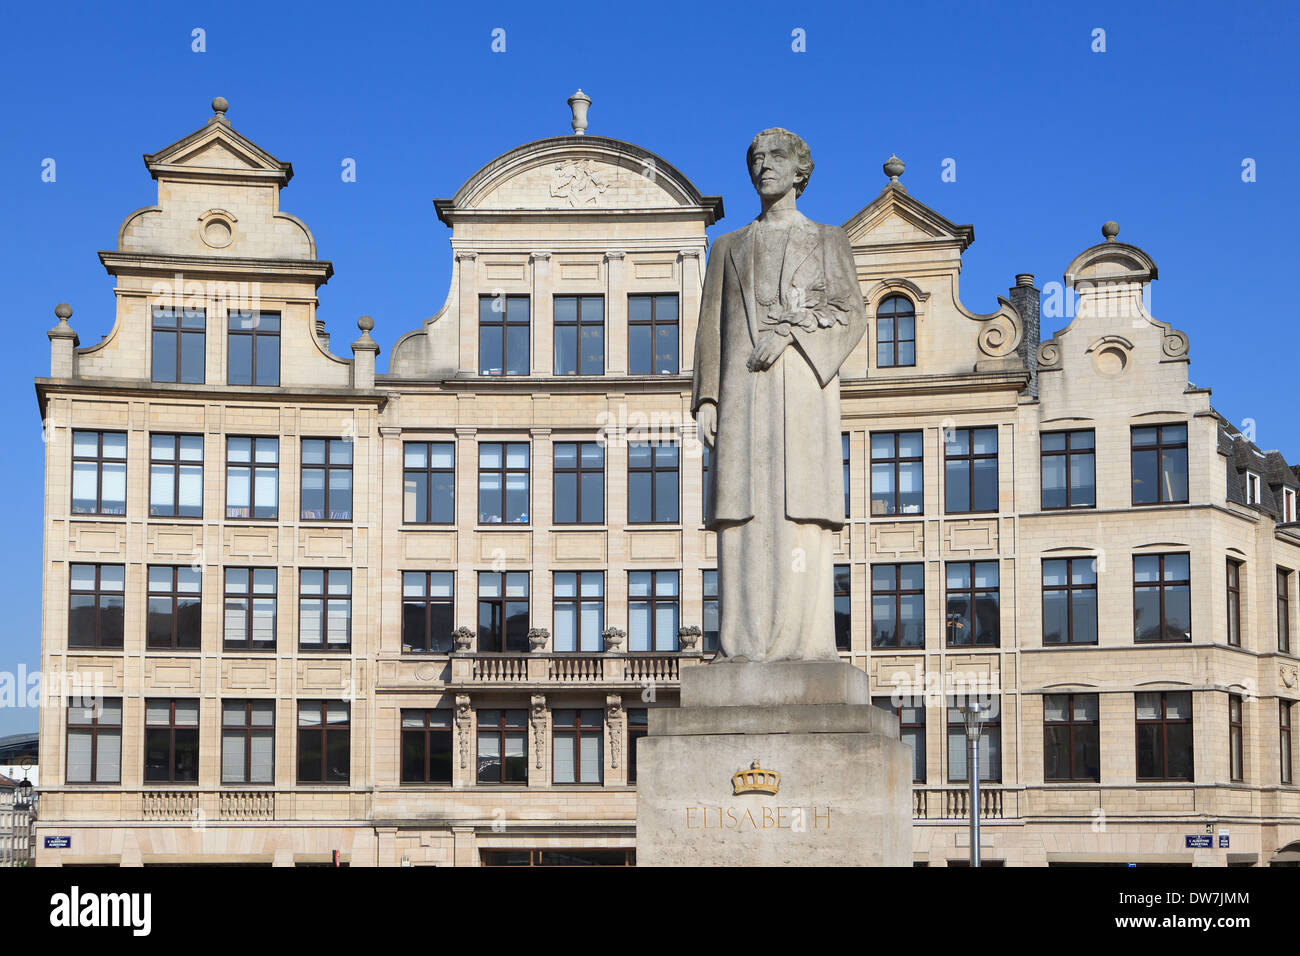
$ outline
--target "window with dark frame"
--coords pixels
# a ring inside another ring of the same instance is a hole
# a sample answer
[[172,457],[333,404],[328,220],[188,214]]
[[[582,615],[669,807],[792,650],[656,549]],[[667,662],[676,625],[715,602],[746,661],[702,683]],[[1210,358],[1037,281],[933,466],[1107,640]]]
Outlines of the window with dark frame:
[[477,712],[477,758],[476,781],[480,784],[527,784],[529,769],[527,755],[527,712],[522,709],[484,709]]
[[222,727],[221,780],[222,784],[273,784],[275,758],[274,729],[276,701],[272,700],[223,700],[222,705]]
[[921,431],[871,433],[871,516],[904,514],[918,515],[923,513],[924,505],[923,443]]
[[1188,553],[1170,554],[1147,554],[1134,556],[1134,639],[1137,643],[1160,642],[1191,642],[1191,625],[1190,564]]
[[454,571],[402,571],[402,653],[450,654],[454,648]]
[[480,524],[516,523],[528,525],[530,517],[530,447],[528,442],[484,442],[479,444],[479,490],[478,503]]
[[203,435],[150,434],[150,491],[149,514],[153,517],[201,517],[203,509]]
[[716,653],[720,651],[720,610],[718,588],[718,573],[716,569],[703,570],[702,605],[702,649],[704,653]]
[[1244,743],[1243,698],[1238,695],[1228,695],[1229,706],[1228,711],[1229,733],[1230,781],[1239,782],[1244,780]]
[[148,566],[147,571],[148,595],[147,599],[146,646],[151,649],[164,648],[199,649],[201,645],[201,606],[202,572],[197,568],[189,566]]
[[946,565],[946,638],[948,647],[982,646],[999,647],[1000,632],[999,569],[997,561],[979,562],[951,562]]
[[924,784],[926,780],[926,716],[923,698],[902,697],[900,702],[896,702],[892,697],[878,696],[873,699],[873,705],[894,714],[898,718],[900,727],[900,740],[912,748],[913,784]]
[[1132,505],[1178,503],[1188,503],[1188,436],[1186,423],[1151,426],[1134,426],[1131,431]]
[[151,381],[161,383],[205,384],[206,333],[206,312],[202,309],[177,309],[154,306],[152,310],[152,370]]
[[345,700],[299,700],[298,705],[298,764],[297,783],[346,784],[350,782],[350,704]]
[[197,783],[199,756],[199,701],[195,699],[162,698],[145,700],[144,783]]
[[994,512],[998,510],[998,436],[996,427],[958,428],[949,430],[945,437],[945,510],[948,514]]
[[885,299],[876,310],[877,367],[893,367],[916,366],[915,306],[906,296],[894,295]]
[[405,442],[404,448],[403,491],[403,519],[406,523],[423,524],[455,524],[455,442]]
[[630,295],[628,299],[628,335],[629,374],[677,374],[679,370],[679,317],[678,298],[676,294],[657,295]]
[[300,570],[299,593],[299,651],[345,651],[351,648],[351,598],[352,572],[348,569],[316,569],[304,568]]
[[589,296],[555,296],[553,301],[554,347],[554,374],[559,375],[600,375],[604,373],[604,347],[605,329],[604,297],[599,295]]
[[851,565],[836,565],[833,569],[833,603],[835,628],[836,650],[846,651],[851,649]]
[[1191,692],[1148,692],[1135,694],[1137,780],[1183,780],[1190,781],[1194,780],[1192,701]]
[[275,651],[277,641],[277,570],[272,568],[226,567],[224,571],[223,648],[229,651]]
[[126,501],[127,438],[124,432],[77,431],[73,431],[71,512],[75,515],[126,515]]
[[1049,694],[1043,696],[1044,720],[1044,781],[1100,781],[1099,695],[1095,694]]
[[603,446],[597,442],[558,442],[553,445],[553,524],[603,524],[605,519],[604,487],[605,473],[605,456]]
[[122,698],[101,698],[97,700],[73,697],[70,701],[67,714],[67,782],[71,784],[81,783],[96,784],[117,784],[121,782]]
[[1054,432],[1043,432],[1040,437],[1041,506],[1042,510],[1089,508],[1096,507],[1095,442],[1094,429]]
[[406,783],[451,785],[453,768],[453,714],[447,709],[402,709],[401,714],[401,783]]
[[479,301],[479,356],[480,376],[524,376],[530,373],[530,298],[526,295],[483,295]]
[[232,437],[227,438],[226,477],[226,519],[275,520],[278,516],[278,463],[279,439],[275,437]]
[[281,317],[279,313],[256,312],[252,313],[230,313],[228,320],[228,385],[280,386],[280,339]]
[[627,731],[626,735],[628,751],[627,758],[627,784],[635,784],[637,780],[637,741],[648,735],[648,708],[630,708],[626,710]]
[[345,439],[315,439],[303,438],[301,444],[300,493],[300,515],[303,520],[352,521],[353,505],[353,442]]
[[[948,758],[948,783],[968,783],[968,741],[963,709],[967,702],[949,699],[947,709],[946,727]],[[982,728],[978,743],[979,781],[998,783],[1002,781],[1000,701],[988,707],[981,720]]]
[[603,713],[599,708],[587,709],[556,709],[552,717],[553,783],[558,785],[573,784],[597,785],[603,783]]
[[872,565],[870,570],[872,586],[872,648],[909,647],[919,648],[924,646],[925,617],[924,598],[924,565],[920,563]]
[[478,572],[478,652],[525,652],[529,650],[527,635],[529,628],[529,572]]
[[680,617],[679,571],[664,571],[629,571],[629,621],[628,650],[632,652],[673,651],[678,650],[678,633]]
[[1292,572],[1288,569],[1279,567],[1277,571],[1276,582],[1277,618],[1277,639],[1278,651],[1282,653],[1290,653],[1291,648],[1290,631],[1291,630],[1289,609]]
[[1241,646],[1241,578],[1243,562],[1228,558],[1226,564],[1227,643],[1232,646]]
[[553,648],[555,652],[601,653],[604,649],[603,642],[605,604],[604,571],[566,572],[556,571],[553,576]]
[[71,564],[70,572],[68,648],[122,648],[124,632],[124,565]]
[[679,503],[679,446],[672,442],[629,442],[628,447],[628,522],[632,524],[645,523],[676,523],[680,520]]
[[1290,785],[1294,783],[1293,770],[1292,726],[1293,702],[1285,699],[1279,699],[1280,782],[1285,785]]
[[1044,645],[1065,645],[1096,644],[1098,640],[1098,600],[1096,559],[1092,557],[1044,559],[1042,563],[1042,612],[1043,628],[1042,639]]

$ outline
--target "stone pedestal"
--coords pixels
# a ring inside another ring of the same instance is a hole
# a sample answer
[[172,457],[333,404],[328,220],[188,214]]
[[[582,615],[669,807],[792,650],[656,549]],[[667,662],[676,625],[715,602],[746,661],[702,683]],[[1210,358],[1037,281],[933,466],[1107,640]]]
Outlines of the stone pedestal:
[[637,864],[651,866],[693,865],[706,866],[799,865],[911,866],[911,751],[900,739],[896,716],[870,704],[868,674],[850,665],[836,662],[785,662],[754,664],[719,663],[682,670],[681,707],[650,710],[648,735],[637,742]]

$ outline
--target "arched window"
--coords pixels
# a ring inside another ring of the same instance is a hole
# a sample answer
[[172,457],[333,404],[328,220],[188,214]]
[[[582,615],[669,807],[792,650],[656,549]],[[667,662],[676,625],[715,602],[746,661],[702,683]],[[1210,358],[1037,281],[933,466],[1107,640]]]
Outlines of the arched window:
[[903,296],[895,295],[882,301],[876,311],[877,367],[916,366],[915,309],[910,300]]

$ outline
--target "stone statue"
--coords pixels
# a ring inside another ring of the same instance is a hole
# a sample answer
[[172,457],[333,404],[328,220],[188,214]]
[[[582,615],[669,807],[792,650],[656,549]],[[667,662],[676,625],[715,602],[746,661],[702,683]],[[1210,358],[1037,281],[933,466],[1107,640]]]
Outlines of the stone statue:
[[786,129],[760,131],[747,150],[750,176],[761,202],[761,214],[748,226],[718,238],[709,254],[695,349],[692,412],[712,453],[709,527],[718,532],[721,661],[838,660],[834,634],[832,532],[844,525],[839,368],[864,334],[867,319],[848,240],[838,227],[813,223],[796,210],[796,198],[806,187],[814,166],[806,142]]

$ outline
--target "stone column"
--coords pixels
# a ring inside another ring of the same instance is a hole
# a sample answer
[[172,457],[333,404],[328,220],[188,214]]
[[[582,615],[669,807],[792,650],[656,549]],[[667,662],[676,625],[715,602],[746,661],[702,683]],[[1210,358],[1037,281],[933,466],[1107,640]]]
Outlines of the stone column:
[[476,270],[477,251],[457,250],[455,254],[459,275],[459,314],[460,352],[459,371],[476,375],[479,371],[478,342],[478,292]]
[[626,282],[624,270],[626,252],[613,249],[605,254],[606,274],[605,320],[606,324],[607,374],[626,374],[628,369],[628,343]]
[[701,248],[681,249],[679,256],[680,287],[679,294],[680,361],[678,366],[683,373],[693,369],[694,346],[702,292]]
[[530,332],[532,359],[531,370],[534,375],[553,375],[554,342],[553,335],[553,306],[551,262],[551,251],[536,251],[530,254],[532,274],[531,328]]

